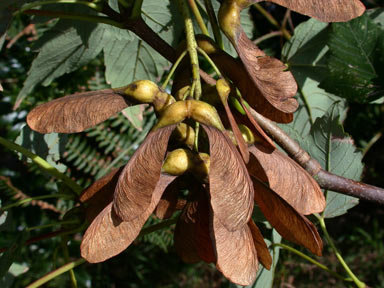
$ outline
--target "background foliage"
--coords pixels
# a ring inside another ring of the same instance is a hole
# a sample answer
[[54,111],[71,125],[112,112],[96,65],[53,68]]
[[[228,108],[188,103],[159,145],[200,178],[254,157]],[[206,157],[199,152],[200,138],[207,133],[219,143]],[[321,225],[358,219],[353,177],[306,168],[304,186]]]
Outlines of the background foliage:
[[[82,133],[67,135],[56,134],[42,135],[25,126],[25,115],[36,105],[61,96],[81,91],[123,86],[137,79],[160,80],[169,67],[169,63],[133,33],[104,24],[87,23],[71,20],[55,20],[16,14],[4,36],[0,58],[0,78],[3,89],[0,108],[0,136],[19,144],[38,155],[85,187],[111,170],[124,164],[136,149],[155,120],[152,111],[145,106],[134,106],[105,122]],[[384,10],[377,1],[364,1],[367,7],[374,8],[361,17],[346,23],[328,24],[293,13],[287,29],[295,31],[289,42],[279,37],[261,38],[278,29],[271,24],[253,6],[242,13],[242,24],[248,36],[258,41],[264,39],[259,45],[268,53],[285,61],[298,82],[300,107],[292,123],[283,127],[326,169],[340,175],[383,187],[383,148],[384,46]],[[81,233],[48,239],[24,247],[25,240],[60,229],[59,221],[75,220],[64,213],[73,208],[76,203],[64,197],[31,201],[8,210],[0,216],[0,247],[12,247],[0,256],[0,287],[23,287],[73,258],[78,258]],[[75,271],[79,287],[230,287],[229,283],[212,266],[201,263],[196,265],[183,264],[174,251],[171,228],[139,238],[123,253],[105,263],[77,267]],[[351,268],[367,284],[376,287],[383,287],[384,232],[380,226],[384,212],[383,208],[371,203],[360,203],[354,198],[327,191],[327,210],[320,216],[328,219],[328,229]],[[33,162],[0,146],[0,200],[3,207],[26,198],[47,195],[71,195],[69,189],[39,169]],[[269,287],[276,271],[275,287],[345,287],[344,283],[284,250],[274,249],[276,266],[272,272],[260,269],[256,287]],[[181,20],[174,1],[145,0],[143,7],[145,22],[160,36],[175,47],[183,38]],[[262,4],[281,24],[285,15],[285,9],[272,4]],[[61,4],[52,4],[46,8],[77,12],[94,13],[86,8]],[[316,259],[338,272],[334,256],[325,245],[325,257]],[[50,282],[48,287],[68,287],[70,277],[63,275]],[[281,241],[279,235],[266,224],[263,231],[275,244]],[[1,30],[10,16],[1,10]],[[226,39],[225,46],[228,52],[236,55]],[[213,0],[214,8],[218,10],[219,2]],[[116,1],[110,0],[111,5],[117,9]],[[154,218],[147,225],[157,222]],[[363,171],[362,161],[367,164]]]

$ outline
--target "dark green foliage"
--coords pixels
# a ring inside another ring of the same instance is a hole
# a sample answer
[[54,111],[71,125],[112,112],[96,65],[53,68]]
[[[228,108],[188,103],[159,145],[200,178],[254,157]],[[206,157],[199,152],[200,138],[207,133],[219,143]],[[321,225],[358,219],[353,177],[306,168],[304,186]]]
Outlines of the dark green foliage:
[[327,62],[329,76],[320,84],[324,89],[345,98],[362,103],[374,101],[384,95],[384,72],[383,68],[384,62],[384,29],[377,24],[366,14],[356,19],[352,20],[347,23],[334,23],[331,30],[328,43],[330,55]]

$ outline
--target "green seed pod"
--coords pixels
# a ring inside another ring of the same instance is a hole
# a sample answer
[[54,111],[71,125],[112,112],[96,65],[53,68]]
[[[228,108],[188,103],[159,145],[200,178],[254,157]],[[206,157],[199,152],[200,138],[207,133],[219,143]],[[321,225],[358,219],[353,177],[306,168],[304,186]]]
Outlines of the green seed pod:
[[196,121],[206,125],[212,126],[220,130],[224,130],[224,127],[218,114],[215,108],[207,103],[202,101],[192,100],[187,100],[190,104],[189,113],[190,117],[194,119]]
[[195,156],[193,159],[193,165],[191,169],[193,173],[195,173],[197,177],[201,178],[199,179],[204,179],[204,182],[208,182],[208,180],[207,178],[209,174],[210,161],[210,157],[208,154],[204,153],[198,153],[200,154],[196,155]]
[[163,111],[160,118],[157,123],[152,130],[156,130],[163,127],[175,124],[181,122],[186,118],[188,117],[189,113],[188,108],[187,101],[178,101],[166,107]]
[[156,112],[160,114],[162,114],[166,107],[176,102],[176,101],[173,96],[165,92],[159,91],[155,97],[153,101],[153,105]]
[[242,124],[238,124],[238,126],[242,134],[243,139],[245,140],[248,145],[251,145],[255,143],[256,139],[256,138],[252,132],[247,126]]
[[190,90],[190,86],[188,85],[186,86],[185,86],[180,89],[176,92],[175,97],[178,100],[183,100],[186,93]]
[[195,139],[195,130],[191,127],[188,125],[184,123],[180,123],[174,131],[172,137],[173,135],[173,139],[179,142],[183,143],[189,147],[193,147]]
[[216,83],[216,88],[218,93],[220,97],[223,102],[227,102],[228,96],[231,90],[229,85],[227,81],[224,79],[218,79]]
[[168,154],[166,158],[162,167],[162,172],[172,175],[178,176],[183,174],[189,170],[192,167],[194,154],[188,149],[176,149]]
[[230,40],[233,41],[237,38],[236,35],[239,29],[240,27],[241,29],[240,16],[241,8],[237,5],[235,1],[225,0],[221,5],[219,10],[218,17],[220,27]]
[[237,110],[237,111],[243,115],[246,115],[246,113],[243,108],[240,102],[239,101],[239,100],[232,96],[231,95],[228,99],[231,106]]
[[217,112],[215,108],[207,103],[202,101],[192,100],[187,100],[185,101],[178,101],[166,107],[163,112],[158,122],[153,129],[154,130],[181,122],[186,118],[191,118],[200,123],[207,125],[212,126],[220,130],[224,130],[224,127]]
[[154,100],[158,92],[160,92],[160,89],[157,84],[149,80],[139,80],[132,83],[127,86],[124,92],[129,98],[132,98],[141,103],[153,103]]
[[219,52],[221,49],[217,46],[213,40],[205,35],[196,35],[196,39],[197,45],[209,55],[212,54]]

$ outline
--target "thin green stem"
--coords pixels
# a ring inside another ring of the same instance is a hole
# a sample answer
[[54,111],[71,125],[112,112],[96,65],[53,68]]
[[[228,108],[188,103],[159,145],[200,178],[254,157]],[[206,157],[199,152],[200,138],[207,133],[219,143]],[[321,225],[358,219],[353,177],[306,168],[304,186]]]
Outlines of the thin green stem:
[[109,18],[110,17],[99,16],[95,16],[83,14],[70,13],[55,11],[48,10],[44,10],[28,9],[30,10],[26,10],[22,13],[26,14],[33,15],[45,16],[55,18],[67,19],[84,21],[94,23],[101,23],[106,24],[117,27],[123,29],[124,29],[124,24],[122,24]]
[[184,57],[187,53],[189,51],[185,50],[180,54],[180,55],[176,61],[173,65],[169,73],[168,73],[167,77],[162,85],[162,87],[164,90],[167,86],[170,80],[177,68],[180,63]]
[[[188,7],[186,5],[184,0],[179,0],[179,3],[184,20],[185,26],[185,30],[187,41],[187,49],[189,53],[190,57],[192,72],[193,81],[195,84],[195,86],[192,85],[191,89],[191,93],[193,93],[193,97],[197,100],[200,98],[202,91],[200,78],[198,57],[197,52],[197,45],[194,32],[193,23],[189,11]],[[193,86],[193,91],[192,89]]]
[[282,33],[282,34],[288,41],[291,37],[291,34],[283,27],[281,27],[281,26],[274,17],[259,4],[255,2],[254,6],[267,20],[269,22],[274,26],[278,28]]
[[36,281],[27,286],[26,288],[36,288],[41,286],[51,280],[72,269],[86,262],[86,260],[81,258],[66,264],[59,268],[47,274]]
[[99,12],[103,11],[102,10],[102,6],[97,3],[87,2],[89,1],[69,0],[48,0],[44,1],[39,1],[35,2],[25,5],[19,10],[13,13],[13,17],[14,16],[27,10],[37,7],[50,4],[77,4],[86,6],[90,8]]
[[202,17],[200,13],[199,9],[196,4],[195,0],[188,0],[189,5],[190,7],[203,34],[209,37],[210,35],[207,26],[206,26]]
[[184,93],[182,99],[184,101],[185,101],[190,93],[191,87],[189,87]]
[[130,2],[129,4],[127,0],[118,0],[119,4],[123,6],[124,8],[128,8],[131,7],[132,4]]
[[69,220],[67,221],[62,221],[54,223],[51,223],[43,225],[30,227],[26,228],[26,231],[30,231],[39,229],[43,229],[52,227],[56,226],[61,225],[75,224],[79,222],[75,220]]
[[329,269],[329,268],[317,261],[307,255],[288,245],[280,243],[275,243],[271,245],[272,247],[277,246],[294,253],[299,256],[313,264],[322,269],[328,272],[339,279],[345,281],[351,281],[353,280],[349,278],[345,278],[341,275]]
[[146,235],[151,233],[169,226],[176,223],[178,218],[171,218],[173,219],[166,220],[156,224],[152,225],[141,230],[139,237],[142,236]]
[[66,194],[51,194],[49,195],[45,195],[27,198],[21,200],[17,202],[4,206],[0,208],[0,211],[4,211],[21,205],[35,200],[40,200],[52,198],[71,199],[73,199],[73,196]]
[[66,175],[62,173],[42,158],[23,147],[15,143],[13,143],[1,137],[0,138],[0,144],[9,149],[15,151],[19,152],[25,156],[29,158],[40,167],[40,168],[56,178],[61,180],[69,187],[78,194],[84,189],[73,180]]
[[199,134],[200,124],[199,122],[195,122],[195,132],[194,147],[196,152],[200,151],[199,150],[198,144]]
[[255,45],[259,45],[262,42],[266,40],[277,36],[281,36],[282,34],[282,32],[280,31],[274,31],[269,33],[268,33],[254,40],[253,42]]
[[222,77],[222,75],[219,69],[215,64],[214,62],[204,50],[199,47],[197,47],[197,51],[206,59],[219,77]]
[[223,50],[224,50],[224,46],[223,42],[222,37],[217,19],[213,8],[211,0],[204,0],[205,5],[209,20],[211,24],[215,40],[219,47]]
[[141,17],[142,8],[143,0],[135,0],[134,5],[132,9],[131,15],[131,19],[136,19]]
[[356,285],[358,288],[362,288],[366,287],[365,283],[359,280],[357,277],[351,270],[344,260],[342,256],[336,247],[327,230],[324,218],[320,217],[321,216],[316,215],[319,221],[320,226],[328,243],[338,259],[340,263],[346,272],[350,277]]
[[[61,237],[61,242],[63,249],[64,258],[67,263],[69,260],[69,253],[67,244],[68,240],[68,236],[66,235],[65,235]],[[69,272],[72,288],[76,288],[78,287],[76,277],[73,269],[70,269]]]

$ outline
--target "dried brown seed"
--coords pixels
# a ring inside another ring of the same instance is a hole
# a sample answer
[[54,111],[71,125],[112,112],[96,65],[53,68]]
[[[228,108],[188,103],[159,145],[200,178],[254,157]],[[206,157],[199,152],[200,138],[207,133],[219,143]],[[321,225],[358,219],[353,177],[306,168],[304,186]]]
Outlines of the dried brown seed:
[[262,182],[266,178],[258,175],[266,175],[270,188],[278,194],[300,213],[305,215],[322,212],[325,208],[326,202],[323,194],[318,184],[305,170],[289,157],[277,149],[271,151],[256,143],[254,146],[249,147],[249,150],[255,158],[252,157],[248,166],[250,174],[254,177],[259,178]]
[[140,216],[143,212],[147,210],[151,202],[153,192],[159,179],[163,162],[171,133],[175,129],[176,125],[170,125],[149,133],[144,141],[128,162],[121,174],[118,181],[114,195],[113,206],[118,216],[125,221],[130,221]]
[[117,216],[112,207],[112,202],[96,217],[87,230],[83,238],[80,249],[83,258],[92,263],[96,263],[104,261],[120,253],[128,247],[139,234],[142,227],[151,213],[152,213],[166,188],[176,177],[164,174],[162,174],[153,192],[153,196],[147,209],[135,219],[128,222],[124,222]]
[[31,129],[41,133],[50,133],[54,132],[61,133],[72,133],[81,132],[106,120],[132,104],[118,91],[113,89],[107,89],[105,90],[93,91],[65,96],[43,104],[36,107],[27,115],[27,122]]
[[253,187],[244,163],[239,153],[228,137],[220,131],[215,128],[203,125],[203,127],[209,137],[210,151],[209,186],[210,190],[211,204],[214,214],[229,231],[241,229],[249,220],[251,216],[253,208]]
[[266,218],[279,233],[284,238],[305,247],[318,256],[322,256],[322,241],[314,225],[306,218],[299,213],[281,197],[261,182],[253,177],[253,181],[255,193],[255,201],[263,213]]

